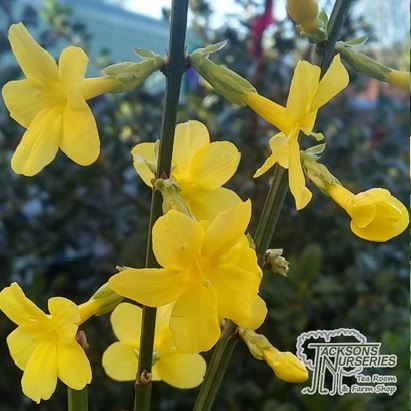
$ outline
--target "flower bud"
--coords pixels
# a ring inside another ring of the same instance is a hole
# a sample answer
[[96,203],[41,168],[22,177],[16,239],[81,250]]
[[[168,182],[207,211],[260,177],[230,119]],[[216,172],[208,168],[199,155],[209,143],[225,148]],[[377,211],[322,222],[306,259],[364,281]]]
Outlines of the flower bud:
[[110,312],[119,304],[123,301],[123,297],[120,296],[113,291],[108,283],[106,283],[100,287],[88,301],[82,304],[78,307],[80,312],[81,318],[81,323],[82,323],[92,316],[95,315],[102,315],[106,313]]
[[390,70],[389,68],[377,62],[371,58],[365,55],[356,52],[350,47],[345,46],[343,42],[338,42],[336,47],[339,51],[342,58],[355,72],[360,73],[384,82],[388,81],[387,75]]
[[374,188],[355,195],[339,184],[336,183],[332,184],[326,184],[326,193],[335,200],[340,207],[346,210],[346,211],[352,219],[350,226],[352,231],[361,238],[371,241],[380,242],[384,242],[402,233],[408,225],[409,221],[409,216],[407,208],[386,189],[378,188]]
[[196,71],[216,90],[233,103],[243,106],[245,105],[241,97],[248,91],[256,92],[256,89],[246,80],[233,71],[225,67],[217,65],[208,59],[209,54],[222,48],[226,44],[224,42],[204,48],[196,49],[190,56],[191,67]]
[[318,5],[316,0],[287,0],[287,9],[288,13],[295,23],[302,25],[302,26],[309,25],[317,18],[319,10]]
[[282,255],[284,249],[267,249],[265,256],[265,261],[266,267],[275,273],[279,274],[286,277],[289,270],[289,263]]
[[275,349],[274,348],[265,336],[261,334],[258,334],[254,331],[250,329],[244,329],[240,328],[239,333],[243,339],[254,358],[261,360],[263,359],[263,350]]
[[326,184],[332,184],[338,181],[329,171],[323,164],[318,163],[321,154],[325,148],[325,144],[320,144],[301,152],[301,161],[304,171],[307,176],[321,191],[325,192]]
[[114,88],[110,93],[117,93],[130,90],[141,85],[148,76],[161,68],[164,62],[162,57],[149,50],[134,48],[135,53],[141,57],[142,61],[137,63],[131,62],[125,62],[112,65],[103,69],[103,73],[108,77],[115,78],[120,83],[118,87]]
[[328,16],[323,12],[319,13],[318,5],[316,0],[287,0],[287,7],[288,13],[295,23],[296,23],[301,35],[307,38],[312,43],[319,43],[325,41],[327,38],[327,32]]
[[163,199],[162,207],[164,215],[171,210],[175,210],[187,215],[192,218],[194,218],[187,206],[184,200],[180,195],[181,189],[177,182],[173,178],[166,179],[162,179],[160,178],[155,180],[154,184],[154,188],[161,192]]
[[283,352],[279,351],[273,347],[273,349],[264,350],[262,353],[264,359],[267,363],[273,370],[278,378],[284,381],[294,383],[300,383],[305,382],[308,378],[308,372],[306,368],[300,359],[290,352]]
[[87,352],[88,351],[90,346],[89,346],[85,332],[81,330],[78,330],[75,336],[75,339],[85,352]]

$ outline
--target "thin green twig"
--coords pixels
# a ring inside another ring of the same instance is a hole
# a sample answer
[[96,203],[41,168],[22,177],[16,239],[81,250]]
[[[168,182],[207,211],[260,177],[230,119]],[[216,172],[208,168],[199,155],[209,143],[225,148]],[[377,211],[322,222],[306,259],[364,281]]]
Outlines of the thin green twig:
[[275,230],[275,229],[286,194],[288,190],[287,177],[287,171],[277,164],[275,167],[273,178],[266,200],[254,237],[254,241],[259,265],[263,267],[264,263],[265,253],[268,248]]
[[236,332],[238,327],[231,321],[227,320],[224,326],[219,342],[216,347],[211,361],[206,372],[213,378],[205,378],[195,404],[193,411],[210,411],[213,404],[217,393],[220,386],[232,354],[238,339],[237,333]]
[[[168,61],[162,70],[166,77],[166,91],[161,132],[159,154],[156,178],[164,175],[169,176],[170,174],[173,145],[182,75],[187,68],[185,61],[185,39],[187,22],[188,0],[172,0],[171,23]],[[153,352],[156,309],[149,307],[143,307],[142,331],[139,358],[139,368],[135,388],[134,411],[148,411],[150,407],[152,385],[151,380],[152,356]],[[153,253],[151,237],[152,229],[155,222],[162,214],[162,199],[159,191],[153,190],[146,257],[146,267],[159,267]]]
[[328,33],[328,37],[326,41],[316,47],[316,52],[313,63],[321,67],[321,78],[325,73],[330,65],[334,55],[334,48],[336,43],[339,39],[343,26],[348,15],[352,0],[337,0],[332,11],[328,25],[327,31]]
[[[221,337],[216,347],[193,411],[210,411],[213,404],[217,393],[238,339],[232,336],[236,326],[231,321],[226,324]],[[263,266],[265,253],[271,241],[278,220],[285,196],[288,190],[287,179],[287,172],[278,165],[274,172],[273,180],[266,201],[254,238],[259,263],[261,267]],[[320,66],[322,70],[322,75],[327,71],[334,54],[334,46],[339,36],[345,20],[352,0],[337,0],[332,12],[328,28],[329,37],[327,42],[317,49],[316,61],[316,64]]]
[[88,411],[88,399],[87,386],[86,386],[81,390],[75,390],[67,386],[68,402],[68,411]]

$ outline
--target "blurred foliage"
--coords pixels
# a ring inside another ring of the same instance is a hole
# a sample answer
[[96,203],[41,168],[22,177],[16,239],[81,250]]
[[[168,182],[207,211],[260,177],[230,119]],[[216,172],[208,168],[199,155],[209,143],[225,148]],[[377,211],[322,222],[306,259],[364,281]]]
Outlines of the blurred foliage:
[[[163,94],[153,94],[142,88],[120,96],[102,96],[90,102],[99,127],[102,144],[101,156],[93,166],[82,168],[71,162],[60,152],[55,161],[37,176],[30,178],[14,175],[9,166],[10,158],[24,130],[11,119],[2,105],[0,114],[0,289],[17,280],[31,299],[45,309],[49,297],[60,294],[80,304],[115,272],[115,265],[143,267],[151,192],[134,172],[130,150],[139,141],[154,141],[159,136]],[[334,202],[310,186],[314,192],[314,199],[305,210],[296,213],[291,196],[287,197],[271,247],[284,249],[284,255],[291,263],[288,278],[265,272],[261,293],[271,311],[261,330],[279,350],[295,351],[296,338],[304,331],[320,329],[354,328],[366,335],[369,341],[382,343],[381,353],[398,355],[398,367],[377,372],[397,375],[398,389],[394,396],[353,394],[342,397],[302,396],[301,387],[279,381],[267,365],[254,359],[239,341],[213,411],[380,411],[405,409],[409,401],[409,315],[408,233],[383,244],[369,243],[355,237],[349,229],[349,218]],[[376,99],[367,98],[368,80],[351,73],[350,87],[320,111],[315,129],[326,136],[327,147],[322,160],[347,188],[356,193],[380,185],[405,202],[409,200],[408,153],[408,96],[381,85]],[[263,2],[240,0],[247,17],[237,16],[237,26],[227,24],[216,30],[208,30],[212,9],[206,0],[192,0],[193,26],[188,35],[188,49],[228,39],[230,44],[211,58],[217,63],[225,64],[253,82],[260,93],[280,103],[285,103],[295,62],[301,58],[309,59],[313,51],[297,34],[290,20],[276,21],[263,36],[260,54],[250,55],[252,21],[262,9]],[[271,127],[247,108],[235,107],[208,88],[191,71],[185,75],[183,97],[178,120],[198,119],[206,124],[213,140],[224,139],[234,142],[243,155],[238,172],[229,184],[243,199],[253,199],[254,214],[250,232],[254,231],[268,190],[269,174],[255,181],[250,177],[268,154],[268,140],[274,133]],[[23,21],[29,29],[37,28],[36,37],[45,48],[54,46],[57,38],[87,48],[93,38],[85,24],[74,20],[69,8],[60,6],[55,0],[46,0],[40,11],[28,5],[16,11],[19,1],[0,0],[1,18],[5,23],[0,32],[0,51],[2,56],[10,56],[6,29],[12,22]],[[109,411],[132,408],[133,384],[110,381],[100,366],[101,353],[113,340],[108,316],[94,319],[84,326],[91,346],[89,355],[93,365],[93,382],[89,389],[90,411]],[[36,405],[22,395],[19,389],[21,374],[10,359],[4,337],[15,327],[4,315],[0,315],[0,347],[2,372],[0,376],[0,411],[19,410],[65,410],[65,388],[61,383],[50,401]],[[190,410],[198,390],[179,391],[162,383],[153,387],[153,411]],[[21,75],[13,59],[0,61],[0,86]],[[370,30],[362,21],[349,19],[342,40]]]

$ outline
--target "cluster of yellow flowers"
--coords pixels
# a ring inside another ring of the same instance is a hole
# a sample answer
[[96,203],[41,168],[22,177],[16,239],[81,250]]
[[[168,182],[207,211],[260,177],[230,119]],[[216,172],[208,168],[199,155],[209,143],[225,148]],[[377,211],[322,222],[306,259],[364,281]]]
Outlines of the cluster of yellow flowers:
[[[160,268],[122,268],[87,302],[79,306],[64,298],[50,298],[47,315],[31,302],[15,282],[0,292],[0,309],[19,327],[6,338],[11,354],[17,366],[24,371],[22,382],[23,392],[36,402],[50,398],[59,379],[73,389],[81,389],[91,381],[91,368],[84,350],[87,344],[78,327],[90,317],[112,311],[111,322],[118,341],[107,348],[102,360],[106,373],[116,380],[135,380],[139,358],[142,309],[137,306],[121,302],[124,297],[149,307],[158,307],[154,346],[152,380],[162,380],[179,388],[190,388],[202,383],[207,364],[199,353],[212,349],[220,337],[222,320],[229,319],[239,326],[240,334],[256,358],[267,362],[279,377],[289,382],[304,382],[309,376],[301,361],[289,352],[280,352],[263,337],[254,332],[263,322],[267,314],[266,304],[258,294],[263,272],[257,262],[256,252],[246,235],[252,208],[251,200],[243,201],[236,193],[222,186],[234,175],[240,160],[240,154],[234,144],[227,142],[211,142],[206,126],[198,121],[191,121],[176,126],[170,178],[181,191],[176,196],[185,204],[186,212],[172,208],[155,222],[152,232],[153,251]],[[84,80],[88,58],[80,48],[68,47],[62,53],[58,65],[45,49],[40,47],[21,23],[10,27],[10,44],[27,79],[9,82],[3,89],[4,102],[15,120],[27,129],[12,159],[12,168],[17,173],[31,176],[38,173],[54,159],[59,148],[79,165],[89,165],[97,159],[100,145],[97,126],[86,100],[106,92],[124,91],[124,87],[114,75]],[[346,87],[350,80],[338,54],[321,80],[320,69],[303,60],[296,65],[286,108],[258,94],[253,87],[231,91],[239,102],[248,106],[281,131],[270,139],[271,154],[253,177],[259,177],[277,163],[288,171],[290,188],[298,211],[310,202],[312,194],[306,186],[305,167],[299,144],[300,132],[319,141],[324,136],[313,132],[318,109]],[[352,220],[351,229],[357,235],[370,241],[385,241],[403,232],[408,224],[408,213],[405,207],[386,190],[374,189],[354,196],[329,175],[322,180],[322,189],[347,211]],[[141,143],[132,150],[135,169],[146,184],[152,188],[157,160],[157,143]],[[309,32],[317,21],[317,8],[312,15],[298,22]],[[225,88],[220,77],[219,87]],[[212,72],[207,78],[213,81]]]

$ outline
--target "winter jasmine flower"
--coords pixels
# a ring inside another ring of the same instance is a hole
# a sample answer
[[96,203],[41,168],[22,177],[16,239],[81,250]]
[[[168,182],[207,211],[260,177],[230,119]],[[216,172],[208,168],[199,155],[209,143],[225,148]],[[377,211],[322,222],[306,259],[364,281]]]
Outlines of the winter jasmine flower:
[[0,308],[18,327],[6,338],[10,353],[15,363],[24,373],[21,381],[23,393],[37,403],[42,399],[48,400],[55,390],[58,379],[71,388],[77,390],[83,389],[91,380],[92,376],[89,361],[84,351],[75,338],[78,331],[78,325],[96,313],[100,306],[98,300],[91,300],[79,306],[66,298],[56,297],[50,298],[48,302],[49,315],[45,313],[26,297],[20,286],[16,283],[12,283],[9,287],[4,288],[0,293]]
[[[251,216],[251,203],[248,201],[221,213],[210,223],[206,221],[197,222],[186,215],[174,210],[159,218],[154,225],[152,236],[154,255],[162,268],[145,268],[139,269],[127,268],[110,278],[109,283],[113,290],[117,293],[147,306],[158,307],[175,302],[171,313],[170,326],[178,350],[188,353],[195,353],[208,350],[216,343],[220,335],[220,321],[224,318],[230,319],[240,326],[247,324],[255,318],[262,322],[266,313],[265,305],[257,294],[261,278],[261,271],[258,266],[255,250],[250,247],[244,234]],[[264,315],[259,315],[254,312],[262,310]]]
[[[182,353],[175,348],[173,336],[169,324],[173,304],[161,307],[157,310],[152,370],[153,380],[163,380],[167,383],[179,388],[192,388],[201,384],[206,370],[206,364],[203,358],[198,354],[188,354]],[[111,321],[114,332],[119,341],[109,346],[103,355],[102,362],[106,372],[112,379],[123,381],[135,381],[138,368],[138,360],[140,348],[140,342],[142,315],[142,308],[128,303],[122,303],[112,312]]]
[[[172,158],[173,169],[171,176],[178,184],[182,191],[179,193],[184,200],[191,213],[199,220],[211,220],[220,212],[233,207],[242,201],[234,191],[221,187],[231,178],[237,169],[240,159],[240,154],[234,144],[226,141],[210,143],[209,135],[205,125],[197,121],[190,121],[186,123],[178,124],[176,128]],[[157,163],[156,143],[140,143],[132,151],[136,171],[147,185],[151,187],[154,176],[153,170],[147,163]]]
[[68,47],[63,50],[58,65],[52,56],[33,39],[22,23],[10,26],[9,35],[12,50],[27,79],[11,81],[4,86],[2,92],[5,104],[12,118],[27,129],[12,158],[11,165],[16,173],[32,176],[38,173],[55,158],[59,148],[71,159],[80,165],[87,166],[94,162],[99,155],[100,143],[96,122],[86,100],[115,89],[119,84],[115,78],[108,77],[84,79],[88,58],[84,51],[77,47]]
[[405,230],[409,223],[409,216],[407,208],[386,189],[378,188],[374,188],[355,195],[339,184],[326,184],[326,191],[334,200],[341,207],[347,212],[352,219],[350,227],[354,234],[361,238],[371,241],[380,242],[384,242],[400,234]]
[[301,130],[306,136],[310,135],[319,140],[323,138],[321,134],[313,132],[318,109],[346,87],[349,81],[348,74],[337,55],[334,59],[329,69],[320,81],[320,68],[305,61],[301,61],[297,64],[292,81],[286,107],[280,105],[254,92],[249,92],[244,95],[243,101],[262,117],[280,130],[269,142],[272,153],[264,163],[256,172],[254,177],[259,177],[277,163],[284,168],[288,169],[290,190],[295,200],[297,210],[304,208],[311,199],[312,194],[306,186],[300,158],[300,147],[298,139]]

